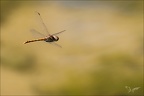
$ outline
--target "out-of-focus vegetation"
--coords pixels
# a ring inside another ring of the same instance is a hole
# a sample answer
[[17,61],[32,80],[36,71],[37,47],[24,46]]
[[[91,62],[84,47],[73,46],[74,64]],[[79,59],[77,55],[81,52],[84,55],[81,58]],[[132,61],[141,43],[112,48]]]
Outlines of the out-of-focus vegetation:
[[[6,1],[2,0],[1,3],[1,95],[71,95],[136,95],[143,95],[143,25],[143,6],[142,1]],[[24,45],[23,42],[33,39],[29,30],[34,28],[44,34],[42,24],[36,16],[35,11],[40,12],[43,19],[50,33],[54,33],[63,30],[67,31],[58,36],[61,38],[58,42],[63,48],[58,48],[50,44],[43,42],[38,42]],[[132,88],[140,87],[139,89],[129,93],[125,86]]]

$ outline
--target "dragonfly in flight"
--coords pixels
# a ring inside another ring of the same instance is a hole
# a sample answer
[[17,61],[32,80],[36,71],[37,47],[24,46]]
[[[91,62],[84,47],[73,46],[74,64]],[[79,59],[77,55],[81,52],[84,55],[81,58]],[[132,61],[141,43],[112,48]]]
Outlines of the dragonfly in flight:
[[32,42],[43,41],[48,42],[55,45],[59,47],[62,47],[56,43],[55,42],[59,40],[59,37],[57,35],[65,31],[67,30],[64,30],[53,34],[49,34],[49,33],[45,24],[43,21],[43,20],[39,12],[36,12],[40,18],[44,28],[47,34],[48,32],[48,34],[46,37],[45,35],[40,33],[34,29],[33,29],[30,31],[38,34],[44,37],[42,38],[31,40],[24,42],[24,44],[31,43]]

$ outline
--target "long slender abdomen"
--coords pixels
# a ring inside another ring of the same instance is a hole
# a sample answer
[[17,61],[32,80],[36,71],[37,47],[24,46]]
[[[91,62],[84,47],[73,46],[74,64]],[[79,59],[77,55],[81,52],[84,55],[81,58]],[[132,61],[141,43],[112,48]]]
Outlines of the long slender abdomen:
[[37,39],[24,42],[24,44],[25,44],[38,41],[44,41],[46,39],[44,38],[40,39]]

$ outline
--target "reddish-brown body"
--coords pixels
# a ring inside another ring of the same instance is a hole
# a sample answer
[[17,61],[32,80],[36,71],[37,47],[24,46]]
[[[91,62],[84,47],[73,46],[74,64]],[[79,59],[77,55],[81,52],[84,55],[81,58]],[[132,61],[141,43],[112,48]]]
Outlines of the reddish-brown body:
[[[58,41],[59,39],[59,37],[57,35],[65,31],[66,30],[60,31],[62,32],[55,33],[51,35],[49,33],[46,27],[46,26],[43,21],[40,15],[40,13],[36,12],[39,16],[43,25],[43,26],[45,30],[47,34],[48,32],[47,36],[44,35],[33,29],[32,31],[31,29],[31,31],[36,33],[42,35],[43,38],[31,40],[24,42],[24,44],[25,44],[38,41],[52,42]],[[55,43],[55,45],[59,46],[60,48],[61,46]]]

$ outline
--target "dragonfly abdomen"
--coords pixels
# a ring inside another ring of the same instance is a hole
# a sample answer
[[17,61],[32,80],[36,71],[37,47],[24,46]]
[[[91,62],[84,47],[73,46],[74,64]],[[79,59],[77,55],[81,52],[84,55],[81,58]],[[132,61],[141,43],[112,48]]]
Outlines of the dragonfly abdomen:
[[37,39],[24,42],[24,44],[25,44],[38,41],[45,41],[45,38],[41,38],[43,39]]

